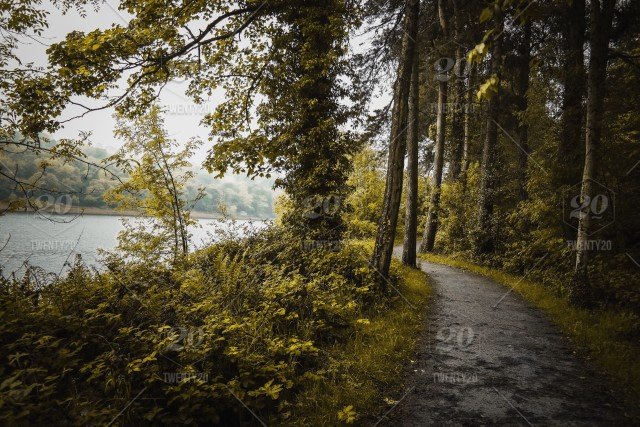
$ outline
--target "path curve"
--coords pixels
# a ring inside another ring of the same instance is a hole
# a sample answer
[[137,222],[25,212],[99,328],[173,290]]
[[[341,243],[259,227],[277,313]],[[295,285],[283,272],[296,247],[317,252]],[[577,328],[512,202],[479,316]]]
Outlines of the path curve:
[[485,277],[447,266],[421,261],[421,269],[429,275],[435,291],[426,328],[418,343],[415,358],[407,375],[405,393],[380,425],[409,426],[443,425],[630,425],[606,384],[604,377],[575,355],[568,340],[544,313],[530,305],[519,295]]

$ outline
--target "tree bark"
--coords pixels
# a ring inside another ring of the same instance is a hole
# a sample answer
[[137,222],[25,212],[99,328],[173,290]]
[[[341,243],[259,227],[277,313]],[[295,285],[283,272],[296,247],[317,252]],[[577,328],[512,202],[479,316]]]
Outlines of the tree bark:
[[527,93],[529,86],[530,73],[531,47],[531,21],[528,20],[524,25],[523,32],[523,38],[518,50],[520,63],[518,68],[517,87],[518,108],[520,115],[518,122],[517,132],[519,143],[519,192],[520,200],[524,201],[528,199],[528,194],[526,188],[529,150],[528,139],[528,126],[524,117],[528,107],[527,98]]
[[456,44],[456,61],[454,70],[453,101],[451,128],[451,156],[448,173],[448,180],[456,180],[460,178],[462,160],[464,143],[464,106],[466,98],[465,94],[464,67],[467,66],[462,60],[464,57],[465,53],[462,47],[462,17],[458,7],[458,0],[452,0],[454,25],[453,28],[454,32],[453,37]]
[[[391,128],[386,181],[382,213],[379,221],[374,249],[371,264],[384,279],[388,278],[395,237],[403,183],[404,159],[406,148],[406,128],[408,109],[408,97],[410,89],[410,80],[413,64],[413,58],[415,51],[415,41],[417,37],[417,24],[419,12],[419,0],[405,0],[404,32],[396,84],[394,90],[394,102]],[[381,285],[386,288],[385,282]]]
[[[578,183],[581,179],[580,168],[584,161],[581,149],[584,136],[582,129],[585,114],[583,103],[586,87],[585,78],[584,55],[585,29],[585,0],[574,0],[565,6],[563,20],[563,49],[562,53],[563,61],[562,79],[564,88],[562,102],[561,128],[555,170],[555,184],[557,188],[566,189]],[[569,225],[562,222],[563,235],[566,240],[573,240],[576,231]]]
[[[436,136],[433,185],[427,218],[420,249],[422,253],[433,251],[437,230],[438,220],[444,159],[446,123],[446,111],[448,82],[449,76],[437,73],[438,87],[437,117],[436,126]],[[438,0],[438,7],[439,19],[444,38],[446,39],[448,35],[448,27],[447,18],[444,0]]]
[[497,142],[497,123],[499,116],[500,86],[500,72],[502,57],[502,45],[503,17],[501,13],[495,15],[495,34],[498,35],[493,41],[490,73],[498,77],[498,91],[489,99],[485,141],[482,154],[481,175],[478,214],[478,226],[474,238],[474,249],[477,255],[489,253],[494,250],[493,237],[493,213],[495,193],[495,161]]
[[439,82],[438,89],[438,106],[436,128],[436,137],[433,186],[430,201],[426,224],[420,249],[422,253],[433,251],[437,231],[438,219],[438,212],[440,204],[440,199],[443,169],[444,159],[445,131],[446,117],[447,89],[447,81]]
[[404,240],[402,260],[404,264],[412,267],[416,267],[417,225],[418,195],[418,152],[419,130],[419,58],[418,43],[416,40],[416,50],[414,54],[413,64],[411,78],[411,90],[409,102],[409,107],[407,143],[407,165],[408,177]]
[[576,184],[580,178],[580,170],[581,158],[580,147],[583,136],[582,127],[584,116],[583,100],[585,89],[584,49],[585,35],[585,0],[574,0],[566,3],[563,19],[563,67],[562,76],[564,89],[562,101],[561,132],[558,148],[556,171],[556,181],[559,186],[570,186]]
[[[590,53],[587,84],[588,88],[585,148],[585,158],[580,201],[593,200],[593,183],[597,173],[602,126],[603,109],[606,87],[606,71],[608,55],[608,47],[612,24],[613,11],[615,4],[615,0],[591,0]],[[591,212],[582,212],[579,221],[576,248],[576,259],[575,272],[571,288],[571,296],[574,302],[588,305],[591,293],[587,275],[588,257],[587,242],[591,228]]]
[[[345,225],[343,217],[347,205],[341,202],[347,196],[346,184],[350,167],[350,155],[354,153],[354,144],[343,143],[340,128],[345,122],[346,117],[339,104],[340,91],[338,82],[342,58],[339,53],[346,42],[345,2],[337,0],[317,0],[313,4],[287,5],[277,17],[285,23],[288,30],[274,38],[275,45],[292,43],[305,48],[298,49],[280,63],[283,73],[291,73],[295,83],[288,94],[281,95],[292,104],[293,112],[277,107],[277,115],[295,114],[294,122],[286,125],[287,142],[281,147],[285,176],[278,179],[278,185],[285,190],[292,206],[283,216],[283,223],[299,238],[305,250],[319,249],[332,251],[341,246]],[[281,117],[283,123],[290,121],[293,117]]]
[[469,164],[469,156],[471,133],[471,109],[474,102],[474,91],[472,90],[475,80],[475,73],[476,69],[475,64],[469,64],[470,69],[469,71],[468,82],[466,86],[466,102],[464,113],[464,127],[463,148],[461,164],[461,173],[463,180],[463,184],[466,183],[466,174]]

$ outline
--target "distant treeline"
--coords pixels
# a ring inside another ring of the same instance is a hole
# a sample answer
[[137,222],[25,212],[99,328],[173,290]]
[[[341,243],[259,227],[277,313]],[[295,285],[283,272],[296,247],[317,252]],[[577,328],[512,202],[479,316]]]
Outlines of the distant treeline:
[[[22,182],[37,183],[32,195],[42,204],[61,203],[68,207],[81,208],[115,209],[104,201],[103,194],[117,183],[117,179],[101,169],[76,161],[48,160],[46,156],[39,156],[31,150],[25,151],[0,152],[0,160],[7,169],[13,171]],[[261,178],[252,179],[239,175],[232,175],[218,180],[204,171],[196,170],[194,180],[188,185],[186,193],[191,198],[195,198],[199,188],[204,188],[206,195],[196,203],[194,211],[209,214],[219,214],[223,205],[229,215],[265,219],[274,217],[274,202],[276,193],[272,188],[274,180]],[[24,198],[23,191],[7,178],[0,176],[0,202],[4,202]],[[87,147],[82,150],[87,156],[86,160],[91,163],[99,164],[110,155],[104,148]],[[110,167],[115,174],[125,181],[125,175]],[[46,168],[42,166],[46,160]]]

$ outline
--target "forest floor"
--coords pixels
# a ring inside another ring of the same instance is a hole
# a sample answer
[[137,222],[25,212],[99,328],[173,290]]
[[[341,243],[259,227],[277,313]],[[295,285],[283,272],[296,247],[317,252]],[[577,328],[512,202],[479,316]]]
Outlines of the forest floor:
[[625,417],[623,407],[617,402],[608,386],[607,378],[575,353],[569,341],[545,313],[529,304],[519,295],[487,278],[449,266],[420,261],[422,270],[428,274],[433,287],[432,303],[424,332],[417,345],[415,358],[407,373],[404,392],[396,406],[380,424],[414,426],[451,424],[562,425],[628,425],[634,421]]

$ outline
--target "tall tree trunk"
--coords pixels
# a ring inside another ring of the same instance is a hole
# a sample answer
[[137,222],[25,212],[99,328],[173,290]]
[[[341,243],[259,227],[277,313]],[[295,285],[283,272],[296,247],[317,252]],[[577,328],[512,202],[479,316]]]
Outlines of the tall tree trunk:
[[[438,81],[438,97],[437,108],[436,137],[434,167],[434,176],[433,185],[428,214],[420,249],[423,253],[432,251],[434,246],[437,230],[443,169],[446,126],[446,116],[447,92],[448,86],[447,81],[450,76],[440,74],[435,76]],[[443,35],[446,41],[448,34],[448,28],[447,17],[444,0],[438,0],[438,10],[440,23]]]
[[[288,128],[290,143],[282,154],[287,158],[286,176],[278,180],[290,199],[292,207],[283,217],[283,223],[300,238],[306,248],[332,250],[341,243],[345,226],[343,219],[345,204],[340,202],[346,195],[346,183],[350,167],[349,157],[354,151],[355,145],[340,143],[342,133],[340,127],[345,123],[345,116],[340,108],[338,83],[341,58],[339,54],[346,43],[347,32],[344,18],[347,12],[344,0],[318,0],[300,6],[287,5],[279,16],[288,26],[288,33],[281,34],[274,39],[274,43],[290,42],[305,47],[294,52],[290,64],[282,63],[284,73],[291,72],[296,82],[288,96],[289,101],[295,104],[295,126]],[[284,123],[291,117],[282,117]]]
[[[585,92],[584,44],[585,40],[585,0],[574,0],[565,3],[563,19],[563,41],[562,45],[563,69],[562,76],[564,88],[562,102],[561,128],[555,170],[555,187],[560,188],[568,188],[578,183],[581,178],[580,167],[583,163],[581,148],[583,139],[582,126],[584,122],[584,113],[583,100]],[[570,226],[562,221],[563,234],[566,240],[573,240],[576,231]]]
[[[608,55],[608,47],[612,24],[613,11],[615,4],[615,0],[591,0],[590,57],[589,56],[587,110],[585,148],[585,159],[581,193],[581,201],[591,201],[593,197],[593,180],[595,180],[598,166],[602,125],[603,109],[606,86],[606,71]],[[589,305],[591,295],[587,272],[588,260],[587,240],[591,229],[591,211],[582,212],[579,221],[576,249],[576,259],[575,272],[571,288],[571,296],[574,302]]]
[[453,28],[454,32],[453,36],[456,43],[456,61],[454,71],[453,100],[453,104],[451,126],[451,156],[448,177],[449,180],[456,180],[460,178],[461,166],[461,162],[463,154],[464,138],[464,117],[465,91],[464,72],[465,62],[462,61],[465,53],[462,47],[462,17],[458,7],[459,0],[452,0],[454,25]]
[[414,56],[411,78],[411,91],[409,101],[409,107],[407,143],[407,165],[408,177],[405,226],[403,252],[402,259],[404,264],[412,267],[416,267],[417,224],[418,194],[418,152],[419,130],[419,57],[418,42],[416,39],[416,49]]
[[404,32],[396,84],[394,90],[394,103],[390,139],[387,172],[382,214],[378,226],[376,240],[371,263],[384,278],[388,278],[396,231],[402,188],[404,168],[404,159],[406,148],[406,127],[408,111],[408,100],[410,88],[410,79],[413,66],[413,58],[415,51],[415,41],[417,37],[417,24],[419,12],[419,0],[405,0]]
[[420,251],[424,253],[429,252],[433,250],[437,231],[438,219],[444,159],[445,130],[446,118],[447,88],[447,82],[443,81],[438,83],[438,94],[436,132],[436,136],[433,185],[427,219],[421,244]]
[[583,101],[585,86],[584,54],[585,30],[585,0],[575,0],[566,3],[563,19],[563,39],[562,48],[563,66],[562,77],[564,89],[562,101],[561,132],[558,149],[556,172],[557,184],[569,186],[576,184],[580,178],[581,151],[582,131],[582,126],[584,114]]
[[463,147],[461,165],[461,174],[464,180],[462,184],[466,183],[466,174],[469,164],[469,156],[471,133],[471,109],[474,102],[474,90],[471,89],[474,87],[476,67],[472,62],[469,66],[470,68],[466,88],[466,103],[464,113],[464,128]]
[[498,136],[497,129],[499,114],[500,88],[500,72],[502,57],[502,45],[503,17],[502,13],[496,13],[494,32],[497,36],[493,41],[490,73],[498,78],[498,89],[489,100],[485,141],[482,154],[481,175],[478,214],[478,226],[474,238],[474,249],[477,254],[485,254],[494,251],[493,236],[493,213],[495,193],[495,160]]
[[524,117],[528,106],[527,99],[527,92],[529,87],[531,50],[531,21],[529,20],[524,24],[523,33],[523,38],[518,50],[520,63],[518,68],[517,87],[518,109],[520,114],[517,131],[519,143],[519,192],[520,200],[527,200],[528,196],[526,187],[529,150],[528,139],[528,126]]

